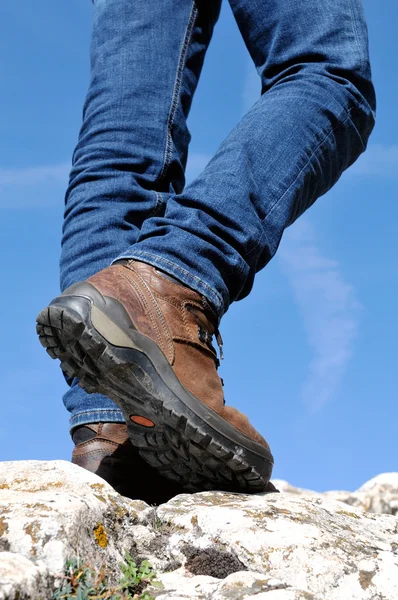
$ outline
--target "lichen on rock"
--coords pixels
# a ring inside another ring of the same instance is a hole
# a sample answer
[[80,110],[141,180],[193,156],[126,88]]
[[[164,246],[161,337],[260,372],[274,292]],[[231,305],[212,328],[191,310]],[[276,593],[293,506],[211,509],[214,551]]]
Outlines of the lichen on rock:
[[0,463],[0,600],[51,600],[55,584],[62,576],[66,560],[79,555],[94,569],[107,568],[111,580],[120,574],[119,564],[127,550],[138,563],[148,558],[165,589],[152,592],[157,600],[397,600],[398,596],[398,474],[380,475],[355,492],[329,492],[322,494],[294,488],[285,482],[276,482],[282,493],[249,495],[215,492],[183,494],[156,508],[119,496],[106,482],[77,466],[61,461],[48,462],[23,461]]
[[106,548],[108,544],[108,537],[104,527],[102,523],[100,523],[94,528],[93,532],[96,543],[102,548]]

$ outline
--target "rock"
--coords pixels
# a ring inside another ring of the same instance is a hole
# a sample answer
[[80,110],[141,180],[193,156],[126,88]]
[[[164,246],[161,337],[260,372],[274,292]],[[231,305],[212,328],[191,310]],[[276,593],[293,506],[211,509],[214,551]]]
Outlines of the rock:
[[[202,550],[204,564],[208,563],[206,554],[210,548],[219,553],[219,557],[213,556],[213,569],[219,565],[219,578],[226,577],[221,568],[233,557],[242,563],[247,570],[263,574],[262,582],[266,588],[271,580],[278,579],[285,590],[284,594],[277,592],[282,597],[297,594],[301,598],[366,600],[379,596],[392,600],[398,598],[398,521],[394,516],[368,514],[337,501],[316,497],[276,494],[252,496],[212,492],[179,496],[157,509],[157,518],[173,527],[167,544],[168,552],[173,559],[182,562],[189,571],[184,550],[184,545]],[[197,596],[192,593],[178,596],[182,598],[207,597],[206,585],[199,582]],[[229,598],[221,592],[223,583],[216,588],[220,598]],[[217,596],[214,590],[209,598]]]
[[387,473],[375,477],[366,483],[354,493],[344,492],[327,492],[326,495],[344,502],[353,506],[357,506],[371,513],[383,513],[387,514],[398,515],[398,473]]
[[359,507],[368,512],[398,515],[398,473],[387,473],[376,476],[354,492],[340,491],[330,491],[322,493],[295,487],[283,480],[274,480],[274,484],[281,492],[304,496],[313,496],[326,497],[344,502],[350,505]]
[[[102,479],[65,461],[42,462],[38,461],[0,462],[0,556],[1,583],[0,600],[17,598],[17,571],[13,567],[21,557],[23,566],[21,573],[26,580],[21,581],[21,589],[30,589],[30,582],[35,580],[40,589],[53,589],[55,579],[63,575],[66,559],[77,555],[85,557],[98,569],[106,562],[114,572],[122,559],[124,550],[134,546],[134,526],[149,507],[143,502],[129,500],[120,496]],[[36,591],[32,598],[50,598],[52,594],[42,595]]]
[[[339,492],[318,493],[299,489],[282,482],[275,482],[281,493],[250,495],[215,492],[181,495],[155,509],[139,501],[132,501],[120,496],[102,480],[78,467],[62,461],[47,462],[24,461],[0,464],[0,600],[50,600],[63,572],[65,561],[78,555],[97,569],[106,564],[112,583],[120,577],[119,565],[126,550],[138,561],[148,558],[164,587],[150,592],[158,600],[395,600],[398,596],[398,518],[393,514],[398,488],[398,474],[382,475],[370,481],[355,493]],[[335,498],[345,499],[351,506]]]
[[266,576],[262,573],[246,571],[234,573],[222,580],[206,576],[197,576],[185,579],[183,587],[181,580],[183,573],[178,572],[161,576],[166,590],[157,596],[157,600],[166,600],[170,598],[174,600],[185,600],[189,598],[204,598],[214,600],[243,600],[258,599],[263,597],[267,600],[296,600],[297,590],[287,588],[286,584],[278,580]]
[[47,598],[51,597],[51,588],[48,584],[49,575],[48,570],[45,566],[40,567],[34,564],[33,562],[21,555],[3,551],[0,555],[0,600],[18,600],[22,598]]
[[296,487],[292,485],[286,481],[282,480],[273,480],[273,483],[277,489],[281,492],[285,493],[289,493],[299,495],[317,495],[318,493],[314,491]]

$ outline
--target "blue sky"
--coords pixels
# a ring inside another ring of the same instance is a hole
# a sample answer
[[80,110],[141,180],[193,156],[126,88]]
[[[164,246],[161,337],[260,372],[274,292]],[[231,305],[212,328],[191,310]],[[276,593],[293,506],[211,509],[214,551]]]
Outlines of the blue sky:
[[[368,18],[374,78],[378,95],[378,120],[367,152],[309,212],[286,232],[277,257],[258,275],[252,295],[233,306],[222,322],[226,358],[220,372],[226,383],[226,402],[247,411],[254,424],[270,442],[276,461],[274,475],[300,486],[316,489],[354,489],[379,472],[398,471],[397,428],[398,411],[397,324],[398,287],[397,252],[398,121],[395,109],[398,94],[397,41],[398,5],[392,0],[364,0]],[[15,0],[0,5],[0,93],[2,109],[0,119],[0,233],[2,261],[0,309],[2,338],[0,363],[2,390],[0,433],[0,460],[70,458],[71,450],[67,415],[61,400],[65,385],[57,364],[49,359],[35,338],[35,315],[58,291],[58,265],[64,193],[72,151],[76,140],[88,78],[88,52],[92,6],[89,0]],[[259,85],[229,8],[225,3],[210,49],[190,118],[192,137],[188,173],[191,178],[200,171],[221,141],[259,95]]]

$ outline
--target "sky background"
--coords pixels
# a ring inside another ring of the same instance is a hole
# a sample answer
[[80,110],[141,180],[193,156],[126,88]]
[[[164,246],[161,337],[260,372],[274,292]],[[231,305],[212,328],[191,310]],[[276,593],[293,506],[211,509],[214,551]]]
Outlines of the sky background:
[[[245,411],[271,445],[275,458],[274,477],[286,479],[294,485],[316,489],[355,489],[380,472],[398,471],[398,322],[396,315],[398,303],[398,202],[398,126],[396,100],[398,93],[397,42],[398,5],[395,0],[365,0],[375,85],[378,97],[378,119],[367,153],[342,177],[338,184],[286,232],[276,258],[258,275],[252,295],[233,306],[221,324],[226,358],[221,367],[227,402]],[[58,292],[58,266],[64,195],[71,156],[80,126],[82,107],[88,81],[88,60],[92,7],[90,0],[15,0],[0,3],[0,215],[1,275],[0,316],[2,338],[0,368],[1,383],[0,460],[33,459],[70,459],[72,447],[69,435],[68,416],[61,402],[65,384],[57,363],[50,360],[35,337],[35,316]],[[259,83],[228,6],[225,2],[190,115],[191,142],[188,178],[198,173],[226,135],[259,96]]]

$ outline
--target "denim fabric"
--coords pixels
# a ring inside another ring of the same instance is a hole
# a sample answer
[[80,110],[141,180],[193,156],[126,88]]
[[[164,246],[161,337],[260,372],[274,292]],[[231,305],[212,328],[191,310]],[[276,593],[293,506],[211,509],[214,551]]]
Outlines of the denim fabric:
[[[61,285],[63,289],[124,257],[135,258],[161,268],[208,298],[221,317],[233,301],[243,298],[251,291],[255,274],[268,263],[277,250],[284,230],[337,181],[343,171],[352,164],[364,149],[374,124],[375,99],[368,58],[367,31],[360,0],[230,0],[231,7],[262,82],[262,96],[223,143],[201,175],[184,188],[184,173],[190,136],[186,121],[205,55],[220,10],[221,0],[176,0],[139,2],[132,0],[94,0],[94,19],[91,52],[91,79],[67,193],[61,263]],[[122,416],[109,399],[99,395],[87,395],[74,384],[63,398],[74,425],[95,420],[122,421]]]

